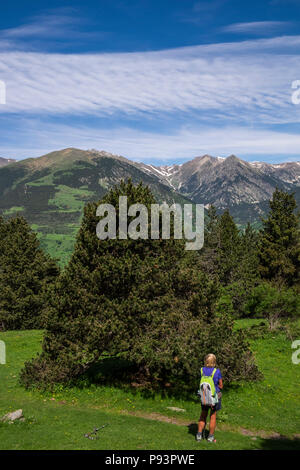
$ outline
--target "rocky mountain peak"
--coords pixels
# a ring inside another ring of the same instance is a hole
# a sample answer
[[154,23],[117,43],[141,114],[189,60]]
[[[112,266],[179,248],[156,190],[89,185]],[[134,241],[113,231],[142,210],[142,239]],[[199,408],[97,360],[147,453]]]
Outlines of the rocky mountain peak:
[[8,164],[16,162],[16,160],[14,159],[7,158],[9,159],[2,157],[0,157],[0,167],[2,167],[8,165]]

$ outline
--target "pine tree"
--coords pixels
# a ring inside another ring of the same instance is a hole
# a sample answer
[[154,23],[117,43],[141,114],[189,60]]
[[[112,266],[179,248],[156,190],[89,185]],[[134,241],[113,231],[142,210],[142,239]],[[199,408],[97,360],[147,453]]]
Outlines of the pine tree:
[[295,214],[296,206],[294,195],[278,189],[277,188],[270,203],[270,210],[267,218],[263,220],[263,228],[260,235],[259,256],[259,270],[263,279],[277,283],[279,286],[284,285],[291,286],[299,284],[300,252],[299,223],[299,214]]
[[[230,370],[229,364],[236,352],[237,338],[228,319],[221,319],[214,309],[218,294],[217,286],[199,268],[198,253],[185,253],[183,240],[145,239],[113,239],[99,240],[96,236],[96,226],[100,219],[96,215],[97,203],[90,203],[85,208],[82,224],[78,234],[73,256],[53,288],[51,294],[51,305],[47,318],[47,326],[41,355],[25,365],[21,378],[26,387],[35,382],[40,385],[58,382],[68,382],[83,373],[99,360],[103,353],[113,356],[117,354],[134,364],[134,378],[149,386],[162,385],[173,380],[191,386],[198,372],[197,362],[214,340],[209,333],[210,328],[216,328],[216,321],[220,327],[219,338],[224,337],[224,351],[220,345],[220,362]],[[142,185],[134,186],[130,180],[112,189],[100,202],[112,204],[119,213],[119,195],[128,196],[128,206],[134,203],[141,203],[148,207],[155,202],[149,188]],[[239,366],[230,372],[231,377],[238,375],[249,359],[247,346],[243,342],[241,347],[246,355],[240,357]],[[257,371],[255,366],[250,366],[254,376]]]
[[96,235],[96,227],[100,219],[95,215],[99,204],[112,204],[119,216],[119,196],[127,196],[128,207],[135,203],[144,204],[149,210],[151,204],[156,202],[148,187],[142,185],[134,186],[130,179],[127,184],[123,182],[114,188],[98,203],[90,203],[86,205],[82,222],[76,241],[74,252],[70,261],[53,288],[51,294],[51,303],[47,317],[47,330],[43,345],[43,352],[38,360],[27,366],[26,372],[28,377],[34,376],[35,380],[40,380],[41,374],[46,382],[63,382],[79,375],[96,362],[104,351],[114,354],[130,349],[150,315],[149,308],[151,297],[158,297],[169,288],[172,278],[172,268],[183,253],[181,240],[121,239],[113,239],[99,240]]
[[42,315],[47,302],[47,291],[48,287],[58,274],[59,270],[56,262],[43,252],[39,247],[39,243],[35,234],[30,228],[25,219],[21,217],[17,217],[5,221],[0,218],[0,329],[4,330],[11,329],[25,329],[40,328],[43,323]]
[[257,231],[248,223],[244,231],[241,236],[241,259],[239,267],[240,276],[247,278],[250,283],[253,284],[259,279],[258,266],[258,251],[259,235]]
[[218,254],[219,277],[222,285],[225,286],[229,284],[234,280],[235,272],[237,271],[241,250],[241,246],[239,234],[239,231],[233,219],[228,210],[225,210],[220,219],[219,225],[220,239]]
[[252,289],[260,282],[260,278],[258,270],[258,256],[257,249],[259,237],[258,233],[253,229],[249,222],[244,231],[240,235],[240,246],[238,250],[238,261],[233,273],[231,283],[227,286],[226,291],[230,295],[232,302],[235,317],[245,316],[245,304]]
[[219,272],[220,268],[219,264],[220,258],[219,259],[220,239],[220,218],[217,213],[215,206],[210,205],[207,211],[206,218],[206,222],[204,234],[204,245],[199,253],[201,261],[201,267],[205,273],[207,273],[209,277],[218,280],[219,278]]
[[225,287],[233,281],[237,271],[241,255],[241,241],[238,230],[235,223],[228,210],[225,210],[221,216],[217,215],[216,209],[212,204],[207,211],[207,220],[204,237],[204,247],[200,252],[201,264],[204,271],[211,277],[218,281]]

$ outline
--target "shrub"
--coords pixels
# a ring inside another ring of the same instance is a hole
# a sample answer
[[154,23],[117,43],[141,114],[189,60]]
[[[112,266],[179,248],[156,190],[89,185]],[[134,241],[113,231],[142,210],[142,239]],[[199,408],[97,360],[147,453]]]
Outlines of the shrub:
[[270,202],[269,201],[270,209],[267,219],[263,219],[263,228],[260,234],[260,240],[258,253],[259,261],[259,270],[262,278],[268,281],[276,282],[278,286],[292,286],[299,285],[300,267],[300,248],[299,225],[300,215],[296,212],[297,206],[294,195],[278,189],[276,189]]
[[281,318],[286,318],[299,317],[300,313],[300,295],[292,288],[284,288],[280,289],[266,282],[264,282],[253,289],[245,306],[245,315],[247,316],[259,318],[268,318],[271,328],[275,328]]
[[5,330],[10,329],[26,329],[41,328],[43,324],[43,314],[44,310],[47,305],[47,291],[50,285],[59,274],[59,269],[55,261],[53,260],[40,249],[36,234],[32,231],[24,218],[20,217],[16,217],[5,221],[0,218],[0,329]]
[[[136,366],[135,380],[149,387],[162,386],[171,383],[194,388],[197,375],[204,356],[208,351],[216,352],[228,380],[242,376],[252,378],[258,374],[247,345],[233,330],[231,317],[227,314],[222,315],[214,309],[219,293],[217,284],[207,278],[199,268],[199,258],[197,253],[186,253],[183,240],[151,240],[113,239],[99,240],[96,236],[96,226],[99,220],[96,214],[97,203],[93,203],[86,206],[72,259],[51,290],[51,303],[47,316],[47,326],[42,353],[32,361],[26,364],[21,376],[22,381],[27,387],[34,383],[40,386],[58,382],[67,382],[81,375],[97,362],[103,353],[112,356],[118,354]],[[128,195],[128,205],[139,202],[148,206],[155,201],[149,189],[141,185],[135,186],[129,181],[111,190],[101,202],[113,204],[118,210],[118,199],[120,195]]]

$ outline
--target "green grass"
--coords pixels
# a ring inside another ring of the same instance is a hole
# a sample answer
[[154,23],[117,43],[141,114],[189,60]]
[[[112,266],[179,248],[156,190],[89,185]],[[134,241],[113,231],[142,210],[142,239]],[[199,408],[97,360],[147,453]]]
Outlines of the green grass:
[[238,330],[239,329],[243,329],[258,325],[264,324],[266,325],[268,320],[259,318],[258,319],[246,318],[243,319],[239,319],[235,321],[234,329]]
[[291,356],[293,351],[291,348],[291,342],[287,341],[283,335],[279,335],[270,338],[257,340],[252,342],[255,351],[256,361],[260,369],[264,375],[264,380],[250,384],[234,384],[225,391],[224,396],[224,402],[226,402],[226,411],[232,424],[237,424],[245,427],[270,431],[274,430],[281,434],[290,436],[300,432],[300,413],[299,409],[300,397],[299,383],[300,375],[300,365],[291,364]]
[[56,211],[70,212],[75,211],[75,212],[82,211],[86,201],[90,199],[93,192],[86,189],[71,188],[71,187],[63,185],[56,185],[57,191],[54,198],[49,200],[48,202],[50,206],[52,205],[56,206]]
[[[121,389],[113,386],[93,385],[82,388],[76,387],[65,389],[59,386],[53,393],[24,390],[18,383],[18,373],[24,362],[41,350],[42,331],[13,331],[0,334],[0,340],[6,341],[7,363],[0,366],[0,416],[22,407],[26,421],[12,424],[0,423],[0,449],[107,449],[122,450],[145,449],[159,450],[176,449],[180,450],[213,449],[300,449],[300,441],[294,435],[300,433],[299,392],[300,365],[292,365],[291,360],[291,344],[282,334],[250,341],[257,363],[264,376],[262,381],[253,384],[245,383],[235,384],[225,388],[222,404],[223,408],[219,413],[217,421],[216,444],[196,443],[194,436],[200,411],[199,403],[193,398],[189,401],[155,395],[147,397],[139,391]],[[109,425],[99,432],[99,439],[94,441],[84,438],[84,434],[104,424]],[[176,406],[187,410],[181,413],[168,410],[168,406]],[[273,433],[281,434],[281,438],[277,440]]]
[[29,187],[30,186],[40,186],[49,185],[53,184],[53,173],[51,173],[47,175],[46,176],[34,181],[27,183]]
[[6,216],[11,215],[15,215],[20,212],[23,212],[25,208],[21,206],[13,206],[8,209],[3,211],[3,214]]
[[38,240],[39,238],[41,248],[53,258],[58,259],[58,263],[62,269],[67,264],[74,250],[75,239],[75,235],[71,234],[52,233],[44,234],[38,232]]

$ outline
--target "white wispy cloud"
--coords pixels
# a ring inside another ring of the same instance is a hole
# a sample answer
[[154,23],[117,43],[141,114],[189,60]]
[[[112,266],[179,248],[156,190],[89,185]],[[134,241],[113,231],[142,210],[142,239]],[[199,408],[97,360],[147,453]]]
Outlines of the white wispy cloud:
[[[65,54],[27,51],[19,47],[24,39],[66,37],[74,27],[68,15],[51,14],[15,28],[0,31],[0,79],[6,83],[7,104],[0,106],[2,129],[1,155],[14,158],[37,156],[63,147],[98,148],[139,160],[183,160],[206,153],[223,156],[234,153],[242,157],[246,155],[287,155],[286,159],[299,159],[300,135],[267,129],[267,125],[300,123],[300,107],[291,103],[291,82],[300,78],[300,36],[284,36],[228,43],[211,44],[151,52],[121,53]],[[189,125],[163,132],[145,132],[135,126],[117,124],[129,116],[137,120],[166,117],[166,122],[171,122],[182,114]],[[106,117],[115,125],[109,129],[93,124],[79,127],[80,118]],[[50,124],[49,119],[57,116],[64,116],[64,124]],[[5,117],[10,124],[4,124]]]
[[274,33],[280,30],[286,29],[292,25],[292,22],[280,21],[258,21],[254,22],[244,22],[231,24],[226,26],[221,29],[225,32],[236,33],[244,33],[259,34]]
[[[278,132],[269,130],[253,129],[238,126],[218,128],[210,127],[183,127],[173,132],[150,132],[124,127],[119,127],[111,129],[102,129],[97,127],[64,125],[51,123],[46,124],[38,121],[24,120],[19,127],[11,135],[11,145],[1,145],[1,156],[16,158],[36,157],[57,149],[72,147],[87,149],[95,148],[99,150],[104,150],[139,161],[161,162],[166,161],[184,161],[191,158],[208,153],[214,155],[226,156],[233,153],[242,158],[252,160],[263,155],[272,155],[272,161],[278,160],[277,156],[280,156],[279,161],[300,160],[300,135],[287,132]],[[35,139],[31,140],[34,134]]]
[[33,18],[31,22],[12,28],[4,29],[0,31],[0,37],[8,39],[12,39],[21,38],[23,39],[38,36],[39,38],[42,37],[52,35],[50,36],[59,37],[68,34],[70,27],[76,24],[76,20],[73,16],[65,15],[60,15],[52,14],[50,15],[41,15]]
[[[94,115],[120,113],[129,114],[167,112],[209,111],[217,117],[247,121],[282,122],[299,121],[299,109],[291,103],[291,82],[299,77],[299,55],[296,51],[300,43],[300,36],[294,36],[236,43],[198,46],[153,52],[86,54],[62,54],[15,52],[0,52],[0,79],[5,81],[7,89],[7,105],[0,107],[1,113],[57,113]],[[281,51],[290,53],[284,55]]]
[[63,41],[63,46],[67,47],[69,43],[73,44],[85,40],[87,41],[91,39],[98,40],[110,33],[103,31],[95,31],[82,29],[82,26],[86,26],[87,22],[81,15],[79,15],[76,9],[71,7],[60,7],[62,8],[51,9],[38,15],[29,18],[27,22],[18,26],[0,30],[0,50],[37,51],[47,49],[47,45],[51,45],[55,44],[59,49],[59,41]]

